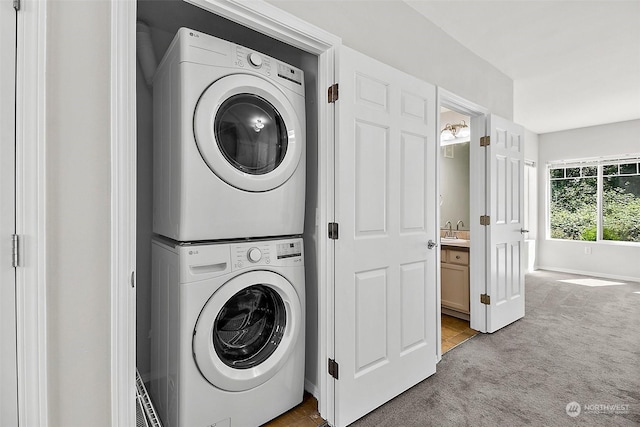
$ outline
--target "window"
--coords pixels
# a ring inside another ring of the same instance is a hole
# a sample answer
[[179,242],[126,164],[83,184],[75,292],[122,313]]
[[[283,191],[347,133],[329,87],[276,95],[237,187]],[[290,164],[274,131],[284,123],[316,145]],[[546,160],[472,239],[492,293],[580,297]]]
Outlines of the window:
[[566,162],[549,165],[549,213],[550,237],[557,239],[591,241],[613,241],[640,242],[640,157],[626,159]]

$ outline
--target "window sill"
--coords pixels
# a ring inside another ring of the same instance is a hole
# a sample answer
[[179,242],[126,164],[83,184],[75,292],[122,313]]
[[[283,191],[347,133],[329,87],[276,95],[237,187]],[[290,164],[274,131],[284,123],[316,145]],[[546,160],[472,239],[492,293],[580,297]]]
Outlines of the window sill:
[[640,242],[615,241],[609,240],[588,241],[584,240],[574,240],[562,239],[550,238],[548,237],[544,240],[555,242],[562,242],[578,244],[601,245],[609,246],[628,247],[640,247]]

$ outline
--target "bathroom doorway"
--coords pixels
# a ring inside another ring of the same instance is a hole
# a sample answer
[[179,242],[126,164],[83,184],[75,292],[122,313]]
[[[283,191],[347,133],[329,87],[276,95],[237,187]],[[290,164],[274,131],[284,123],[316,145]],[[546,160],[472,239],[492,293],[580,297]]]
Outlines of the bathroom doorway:
[[440,108],[440,192],[439,196],[440,206],[440,229],[441,245],[440,280],[441,310],[441,344],[442,354],[470,338],[478,332],[470,328],[470,242],[472,238],[470,228],[470,143],[471,139],[470,116],[462,114],[445,107]]

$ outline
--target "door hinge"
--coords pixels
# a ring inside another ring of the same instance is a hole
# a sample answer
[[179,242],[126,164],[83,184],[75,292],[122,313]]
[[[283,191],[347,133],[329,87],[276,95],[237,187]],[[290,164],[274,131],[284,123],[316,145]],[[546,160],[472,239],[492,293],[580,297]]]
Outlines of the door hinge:
[[328,235],[329,239],[337,240],[339,236],[338,231],[338,223],[332,222],[328,224]]
[[481,303],[486,305],[490,305],[490,296],[486,294],[481,294],[480,297],[480,301]]
[[338,83],[334,84],[328,88],[328,103],[334,103],[338,100],[339,96],[338,89]]
[[481,147],[485,147],[490,145],[490,136],[484,136],[480,138],[480,145]]
[[480,225],[482,225],[486,226],[490,225],[490,216],[484,215],[483,214],[480,218]]
[[21,4],[21,0],[13,0],[13,8],[17,11],[21,10],[20,9]]
[[19,265],[19,235],[13,233],[12,238],[12,267],[16,269]]
[[338,378],[338,373],[339,367],[338,363],[334,360],[332,359],[328,359],[328,372],[333,378],[337,380]]

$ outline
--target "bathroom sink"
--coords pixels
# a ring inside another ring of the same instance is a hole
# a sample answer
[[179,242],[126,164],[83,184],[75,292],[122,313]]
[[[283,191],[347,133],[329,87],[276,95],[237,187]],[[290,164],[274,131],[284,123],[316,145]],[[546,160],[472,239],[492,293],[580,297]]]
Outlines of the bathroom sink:
[[465,239],[452,238],[448,237],[442,237],[441,239],[441,243],[442,245],[453,246],[466,247],[470,247],[470,241]]

